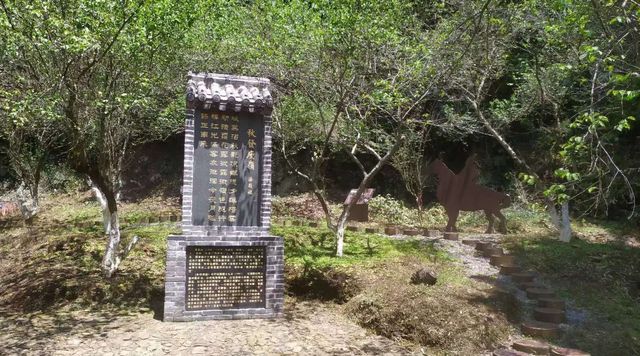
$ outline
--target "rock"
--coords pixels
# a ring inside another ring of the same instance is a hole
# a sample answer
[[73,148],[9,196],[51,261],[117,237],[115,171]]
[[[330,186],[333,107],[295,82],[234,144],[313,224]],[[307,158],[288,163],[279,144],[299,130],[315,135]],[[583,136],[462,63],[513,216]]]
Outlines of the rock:
[[475,248],[478,251],[484,251],[484,249],[493,245],[493,243],[491,242],[482,241],[476,243]]
[[503,348],[501,349],[496,350],[491,354],[494,356],[528,356],[529,354],[514,350]]
[[510,275],[514,273],[518,273],[521,272],[521,267],[520,267],[516,265],[512,265],[502,264],[500,270],[500,274],[506,275]]
[[384,228],[386,229],[384,230],[386,235],[397,235],[398,233],[398,229],[397,227],[389,226]]
[[499,267],[503,265],[511,265],[515,264],[515,257],[511,255],[491,255],[490,258],[490,263],[491,265]]
[[521,329],[524,335],[534,337],[538,337],[549,338],[558,336],[560,328],[558,324],[549,323],[534,321],[528,321],[523,323]]
[[535,340],[525,339],[521,339],[523,340],[518,340],[513,343],[512,347],[516,350],[536,355],[548,355],[550,347],[550,345],[544,342],[539,341]]
[[534,309],[534,318],[539,321],[543,322],[554,323],[563,323],[566,319],[564,310],[560,309],[546,308],[540,307]]
[[566,308],[566,304],[562,299],[554,298],[542,298],[538,299],[538,307],[551,308],[565,310]]
[[459,237],[458,233],[454,232],[445,232],[444,235],[444,239],[454,241],[458,241]]
[[491,247],[487,246],[489,247],[485,247],[483,251],[483,256],[488,258],[494,255],[503,255],[504,253],[503,249],[499,247],[494,247],[496,246]]
[[567,348],[557,347],[552,347],[550,355],[555,356],[589,356],[591,355],[580,350]]
[[416,236],[420,234],[420,231],[417,229],[406,229],[402,232],[404,232],[404,235],[411,236]]
[[436,274],[432,271],[426,268],[422,268],[414,272],[414,273],[411,277],[411,283],[414,284],[422,284],[433,285],[437,282],[437,278]]

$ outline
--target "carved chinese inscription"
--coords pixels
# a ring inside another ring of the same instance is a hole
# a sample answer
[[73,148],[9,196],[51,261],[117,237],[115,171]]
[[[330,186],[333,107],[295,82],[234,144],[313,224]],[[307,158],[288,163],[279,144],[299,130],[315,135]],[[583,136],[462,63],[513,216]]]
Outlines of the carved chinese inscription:
[[265,308],[265,300],[266,252],[264,247],[237,247],[189,246],[186,251],[187,263],[186,310],[193,310],[241,308]]
[[263,123],[261,117],[250,113],[234,114],[200,111],[196,111],[195,118],[193,204],[193,225],[243,226],[259,226],[259,221],[261,162],[263,139]]

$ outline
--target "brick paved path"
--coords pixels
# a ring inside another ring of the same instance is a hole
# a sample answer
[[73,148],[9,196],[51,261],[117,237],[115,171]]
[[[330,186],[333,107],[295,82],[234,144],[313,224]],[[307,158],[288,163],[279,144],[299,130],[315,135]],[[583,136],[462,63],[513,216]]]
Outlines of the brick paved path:
[[178,323],[164,323],[154,319],[151,312],[128,316],[89,312],[77,312],[18,316],[0,313],[0,354],[71,355],[191,355],[197,354],[214,355],[353,355],[398,355],[413,354],[410,350],[388,339],[373,335],[342,316],[339,308],[314,302],[297,302],[288,300],[286,318],[275,320],[249,320]]

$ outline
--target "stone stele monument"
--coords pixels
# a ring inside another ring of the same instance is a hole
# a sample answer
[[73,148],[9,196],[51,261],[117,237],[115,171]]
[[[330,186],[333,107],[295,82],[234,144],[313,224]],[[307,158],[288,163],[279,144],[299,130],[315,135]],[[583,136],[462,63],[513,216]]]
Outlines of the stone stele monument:
[[188,78],[185,129],[183,194],[182,207],[182,235],[168,237],[165,286],[164,321],[183,321],[221,319],[270,318],[282,316],[284,300],[284,256],[283,238],[269,235],[271,204],[271,147],[272,143],[271,116],[273,105],[268,79],[205,73],[189,73]]

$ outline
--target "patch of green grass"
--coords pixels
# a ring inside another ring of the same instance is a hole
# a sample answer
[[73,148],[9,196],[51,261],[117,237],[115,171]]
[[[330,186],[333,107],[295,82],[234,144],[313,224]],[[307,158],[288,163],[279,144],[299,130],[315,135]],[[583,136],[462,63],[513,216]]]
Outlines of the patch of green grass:
[[577,219],[572,222],[574,230],[587,235],[605,235],[620,236],[631,234],[638,234],[638,228],[627,220],[614,220],[592,219]]
[[345,241],[343,257],[335,257],[335,249],[336,243],[335,236],[328,228],[314,228],[302,226],[288,226],[274,225],[271,230],[272,234],[284,237],[286,263],[293,266],[312,265],[318,268],[359,265],[371,265],[383,260],[394,259],[405,256],[416,256],[432,260],[444,260],[449,259],[445,253],[436,249],[431,245],[416,239],[396,240],[376,234],[369,234],[358,232],[345,232]]
[[[575,240],[570,243],[564,243],[548,236],[538,236],[510,237],[506,242],[509,247],[519,258],[525,266],[541,273],[561,297],[575,301],[576,306],[587,311],[590,319],[581,330],[574,330],[565,335],[564,341],[596,354],[640,354],[640,249],[628,247],[614,243],[592,243],[581,240]],[[604,339],[598,335],[603,332],[607,335]]]
[[102,218],[101,209],[98,203],[94,202],[87,202],[79,204],[68,204],[63,203],[58,205],[53,205],[49,215],[66,222],[75,223],[90,221],[101,221]]

